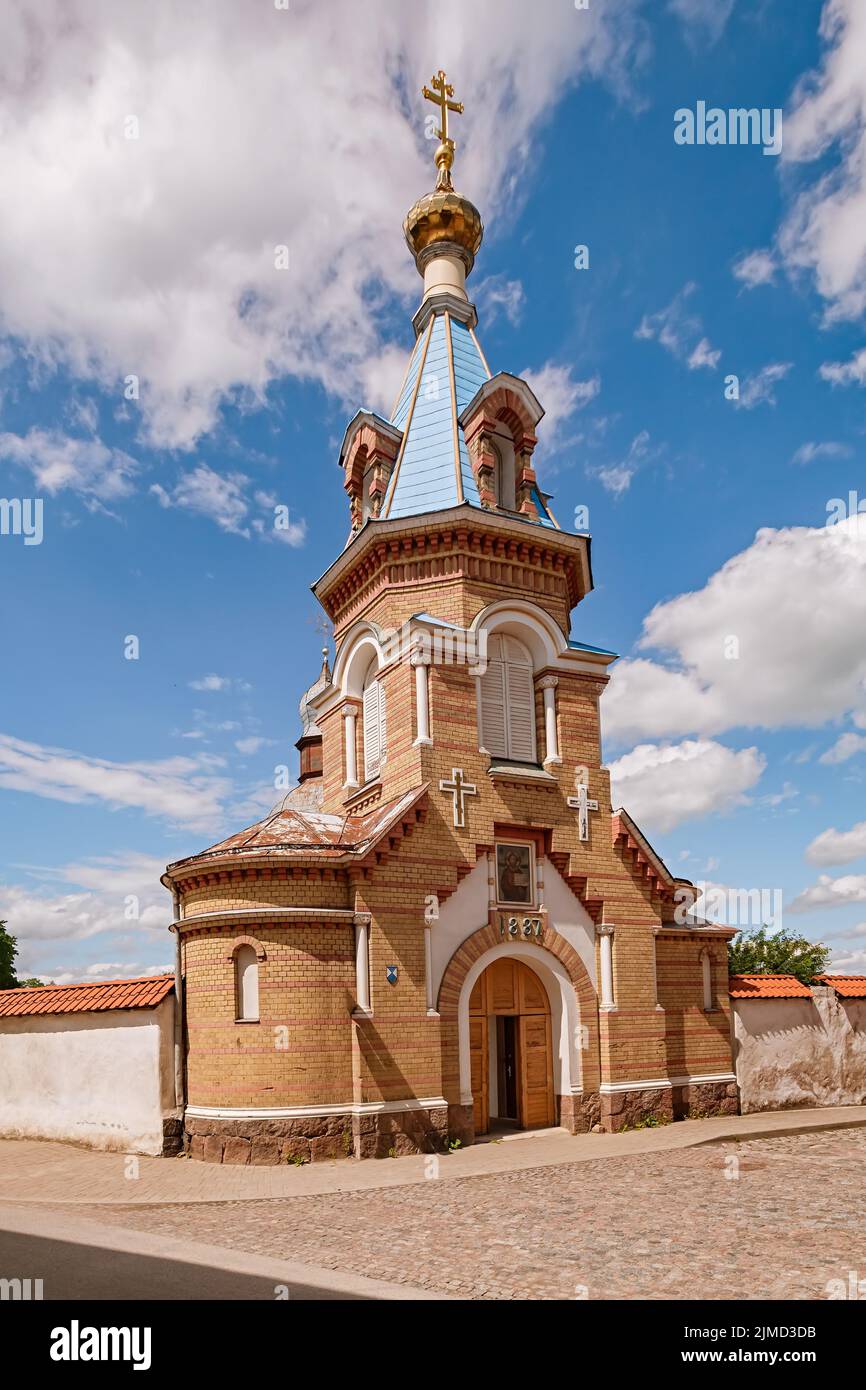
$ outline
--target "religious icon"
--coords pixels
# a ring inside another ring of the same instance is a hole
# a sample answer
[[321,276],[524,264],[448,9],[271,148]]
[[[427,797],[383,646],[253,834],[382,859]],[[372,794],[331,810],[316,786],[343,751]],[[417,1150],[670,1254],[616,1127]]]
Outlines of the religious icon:
[[500,902],[528,905],[533,903],[532,880],[532,857],[530,844],[498,844],[496,848],[497,895]]

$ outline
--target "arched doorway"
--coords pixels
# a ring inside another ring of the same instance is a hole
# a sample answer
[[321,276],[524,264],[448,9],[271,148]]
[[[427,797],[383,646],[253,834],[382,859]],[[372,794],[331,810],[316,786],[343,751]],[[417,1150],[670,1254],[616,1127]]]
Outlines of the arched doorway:
[[478,1135],[489,1133],[491,1122],[522,1128],[535,1128],[554,1124],[553,1071],[550,1006],[546,989],[535,971],[519,959],[507,955],[492,961],[475,982],[469,1001],[470,1064],[475,1131]]

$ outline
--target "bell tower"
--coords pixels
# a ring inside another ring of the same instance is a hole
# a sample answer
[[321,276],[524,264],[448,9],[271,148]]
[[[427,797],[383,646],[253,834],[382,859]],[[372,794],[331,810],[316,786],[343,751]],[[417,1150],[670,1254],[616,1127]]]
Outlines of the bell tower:
[[[453,186],[454,145],[447,118],[464,111],[441,69],[422,93],[440,112],[434,189],[415,202],[404,220],[404,235],[424,286],[413,320],[414,344],[389,418],[361,408],[348,425],[338,457],[349,502],[351,534],[341,555],[313,587],[334,626],[337,649],[333,687],[315,697],[315,714],[324,739],[325,809],[364,810],[366,785],[376,782],[386,799],[430,778],[435,745],[445,748],[454,726],[439,722],[453,697],[474,715],[494,697],[478,662],[437,662],[430,649],[451,642],[471,656],[494,635],[484,616],[494,605],[500,609],[494,644],[500,661],[510,653],[531,664],[530,680],[537,709],[520,733],[492,738],[495,747],[554,775],[563,765],[557,688],[566,669],[582,693],[583,712],[564,791],[574,794],[574,766],[599,767],[597,700],[612,654],[571,641],[571,612],[592,588],[589,536],[562,531],[537,480],[533,459],[543,408],[526,381],[506,371],[493,373],[478,338],[478,314],[466,288],[485,232],[476,206]],[[471,753],[486,752],[482,734]],[[505,595],[511,601],[508,617],[501,612]],[[591,799],[607,800],[606,785]]]

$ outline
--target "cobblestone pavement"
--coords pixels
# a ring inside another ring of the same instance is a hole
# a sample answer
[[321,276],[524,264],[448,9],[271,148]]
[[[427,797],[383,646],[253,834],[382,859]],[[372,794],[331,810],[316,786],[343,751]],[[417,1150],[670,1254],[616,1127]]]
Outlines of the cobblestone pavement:
[[356,1273],[472,1299],[676,1298],[823,1299],[830,1280],[866,1279],[866,1131],[857,1129],[709,1145],[685,1150],[615,1158],[394,1187],[270,1200],[143,1206],[75,1206],[77,1214],[112,1223]]

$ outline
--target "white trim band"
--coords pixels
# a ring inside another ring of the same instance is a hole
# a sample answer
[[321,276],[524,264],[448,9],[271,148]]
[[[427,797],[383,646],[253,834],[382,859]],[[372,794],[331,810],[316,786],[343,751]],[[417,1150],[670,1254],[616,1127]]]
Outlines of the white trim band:
[[602,1083],[599,1088],[600,1093],[608,1094],[638,1090],[648,1090],[667,1089],[675,1086],[708,1084],[735,1083],[737,1079],[733,1072],[719,1074],[696,1076],[684,1076],[669,1078],[649,1079],[612,1083]]
[[302,906],[263,905],[257,907],[215,911],[209,913],[193,914],[179,919],[170,924],[170,930],[201,924],[215,924],[220,920],[230,923],[236,919],[246,920],[257,917],[275,921],[283,918],[296,919],[352,921],[357,914],[351,909],[314,906]]
[[296,1119],[325,1117],[337,1115],[364,1115],[448,1108],[448,1103],[444,1097],[418,1098],[387,1102],[364,1102],[329,1105],[317,1105],[276,1108],[236,1108],[187,1105],[185,1113],[189,1118],[238,1120],[251,1119]]

